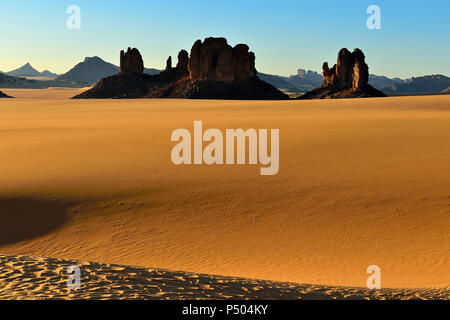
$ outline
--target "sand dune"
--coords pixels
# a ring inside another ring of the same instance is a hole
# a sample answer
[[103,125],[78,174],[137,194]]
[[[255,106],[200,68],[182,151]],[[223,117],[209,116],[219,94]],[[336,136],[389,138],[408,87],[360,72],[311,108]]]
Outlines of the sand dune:
[[[210,299],[235,299],[239,300],[252,299],[303,300],[307,299],[322,300],[375,300],[398,299],[406,300],[429,299],[450,299],[450,290],[445,288],[425,289],[393,289],[371,290],[358,288],[303,285],[288,283],[247,279],[153,269],[140,268],[129,266],[102,264],[83,261],[74,261],[58,259],[0,255],[0,299],[94,299],[98,300],[123,299],[179,299],[183,300]],[[80,287],[69,289],[67,283],[71,274],[66,271],[72,266],[78,266],[80,270]]]
[[[0,100],[0,253],[70,259],[238,277],[331,286],[365,287],[367,278],[366,267],[379,264],[382,272],[382,288],[448,288],[450,281],[450,96],[406,97],[328,101],[215,101],[139,100],[75,101],[66,99],[81,91],[71,90],[4,90],[17,99]],[[259,176],[259,166],[174,166],[170,160],[170,133],[177,128],[192,128],[194,120],[202,120],[205,128],[280,128],[280,170],[277,176]]]

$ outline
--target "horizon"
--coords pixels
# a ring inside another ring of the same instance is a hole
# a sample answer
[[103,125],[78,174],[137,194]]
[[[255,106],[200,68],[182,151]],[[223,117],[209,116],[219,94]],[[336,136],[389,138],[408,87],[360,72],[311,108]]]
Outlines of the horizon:
[[[288,0],[274,4],[268,1],[248,1],[244,4],[233,1],[225,3],[209,3],[202,1],[187,4],[179,1],[160,2],[150,1],[144,4],[134,1],[125,4],[100,1],[93,3],[83,0],[74,2],[49,0],[41,4],[19,1],[0,5],[2,16],[0,26],[5,30],[11,29],[12,21],[20,22],[13,25],[14,33],[6,33],[3,40],[9,50],[0,51],[0,71],[7,73],[29,63],[39,71],[48,70],[57,74],[64,74],[87,57],[97,56],[109,63],[119,66],[119,52],[129,47],[137,47],[141,53],[146,68],[163,69],[168,56],[175,57],[182,48],[188,51],[196,40],[208,37],[225,37],[231,46],[245,42],[256,55],[256,69],[262,73],[284,76],[296,75],[298,69],[312,70],[321,73],[322,63],[326,61],[331,65],[335,64],[338,51],[345,47],[349,49],[360,48],[366,55],[370,74],[403,79],[428,75],[450,75],[450,63],[447,58],[450,52],[450,43],[441,39],[448,38],[449,24],[445,15],[450,8],[450,4],[443,1],[394,3],[384,0],[374,2],[352,0],[344,5],[331,0],[325,1],[325,5]],[[367,6],[377,4],[381,10],[381,30],[368,30],[366,23],[368,17]],[[79,5],[81,12],[81,28],[77,30],[68,30],[66,23],[69,16],[66,11],[70,4]]]
[[[0,70],[0,73],[6,74],[10,72],[15,71],[28,65],[32,68],[41,73],[47,71],[53,73],[52,70],[47,69],[39,70],[35,68],[30,62],[26,62],[25,64],[13,70],[5,71]],[[97,56],[92,56],[88,57],[85,57],[76,64],[70,69],[63,73],[54,73],[59,76],[63,75],[71,70],[78,64],[83,62],[86,58],[98,58],[107,63],[113,64],[119,68],[119,66],[111,62],[105,60],[101,57]],[[407,78],[393,77],[389,79],[395,79],[408,80],[412,78],[416,78],[428,76],[444,76],[449,77],[444,74],[426,74],[422,75],[412,76],[411,78]],[[269,75],[277,76],[282,77],[287,77],[296,76],[299,74],[295,73],[290,75],[267,74]],[[162,71],[165,69],[155,67],[143,66],[147,69],[157,69],[158,71]],[[322,76],[322,72],[320,71],[308,69],[304,69],[306,71],[310,71],[315,72]],[[370,75],[377,76],[385,76],[383,75],[370,73]],[[257,69],[258,73],[262,73],[266,74],[266,73],[258,71]],[[298,69],[303,69],[301,67]]]

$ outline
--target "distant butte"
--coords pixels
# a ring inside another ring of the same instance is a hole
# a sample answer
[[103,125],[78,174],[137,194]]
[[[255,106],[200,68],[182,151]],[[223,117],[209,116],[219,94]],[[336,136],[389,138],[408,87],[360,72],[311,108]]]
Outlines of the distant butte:
[[319,87],[310,91],[299,97],[299,99],[315,99],[338,98],[350,98],[373,97],[382,97],[386,96],[384,93],[374,88],[368,84],[369,76],[369,68],[365,61],[365,54],[359,49],[354,49],[353,53],[343,47],[339,52],[336,64],[330,69],[326,61],[323,65],[323,84]]

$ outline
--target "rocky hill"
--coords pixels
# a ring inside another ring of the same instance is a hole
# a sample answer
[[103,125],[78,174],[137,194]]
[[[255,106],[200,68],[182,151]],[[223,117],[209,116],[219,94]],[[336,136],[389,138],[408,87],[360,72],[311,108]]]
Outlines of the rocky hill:
[[32,67],[30,63],[26,63],[25,65],[19,68],[12,71],[6,73],[6,75],[12,76],[15,77],[42,77],[55,78],[58,76],[57,75],[47,70],[45,70],[42,72],[37,71],[36,69]]
[[176,98],[199,99],[289,99],[286,95],[271,85],[259,79],[255,67],[255,56],[246,44],[239,44],[234,47],[229,46],[225,38],[207,38],[204,42],[197,40],[191,49],[190,56],[185,50],[179,51],[177,67],[172,67],[172,60],[170,56],[164,71],[157,75],[144,75],[142,57],[137,49],[128,48],[127,52],[121,52],[121,60],[120,73],[103,79],[91,89],[73,98]]
[[368,84],[369,78],[369,68],[365,61],[365,56],[360,49],[355,49],[352,53],[345,48],[340,50],[336,64],[330,69],[326,61],[323,65],[323,84],[317,88],[304,94],[298,99],[314,99],[337,98],[349,98],[372,97],[382,97],[386,95]]

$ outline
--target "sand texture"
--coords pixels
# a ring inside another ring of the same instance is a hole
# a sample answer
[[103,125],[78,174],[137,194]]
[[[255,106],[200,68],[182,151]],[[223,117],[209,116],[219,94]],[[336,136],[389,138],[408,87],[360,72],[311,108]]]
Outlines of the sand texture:
[[[283,282],[312,284],[316,286],[274,289],[266,297],[274,297],[286,289],[292,298],[308,294],[327,295],[322,286],[366,287],[366,268],[371,265],[381,266],[383,288],[420,288],[428,292],[426,288],[449,288],[450,282],[450,96],[402,97],[324,101],[89,100],[85,101],[67,99],[83,90],[73,89],[22,90],[4,89],[5,93],[16,98],[0,100],[0,253],[98,262],[108,265],[88,264],[95,288],[102,276],[94,273],[97,267],[115,273],[109,264],[126,265]],[[176,166],[171,161],[171,132],[178,128],[192,129],[194,120],[202,120],[204,128],[280,128],[280,172],[274,176],[259,176],[260,165],[210,166]],[[64,261],[24,259],[12,257],[11,263],[19,260],[17,268],[39,271]],[[124,281],[139,282],[141,278],[173,277],[172,273],[129,268],[141,272],[136,279],[128,274]],[[115,297],[126,288],[112,281],[106,294]],[[0,294],[4,297],[8,289],[24,295],[23,286],[13,281],[11,289],[0,288]],[[215,288],[210,295],[221,294],[215,278],[204,281]],[[7,279],[5,262],[0,264],[3,282]],[[159,290],[147,290],[144,296],[153,297]],[[229,296],[238,297],[240,290],[231,289]],[[197,287],[199,296],[206,296],[206,290]],[[248,294],[255,297],[260,293],[252,291]],[[167,292],[177,292],[176,285]],[[63,288],[54,295],[64,294]]]
[[[206,300],[210,299],[219,300],[229,299],[240,300],[348,300],[409,300],[450,299],[450,289],[440,288],[418,289],[393,289],[371,290],[359,288],[323,286],[319,285],[302,285],[294,283],[266,281],[181,272],[116,265],[47,258],[38,258],[23,256],[10,256],[0,255],[0,299],[23,299],[27,300],[46,299],[85,299],[106,300],[131,299]],[[81,273],[80,288],[68,289],[67,282],[70,276],[67,271],[70,266],[79,266]]]

